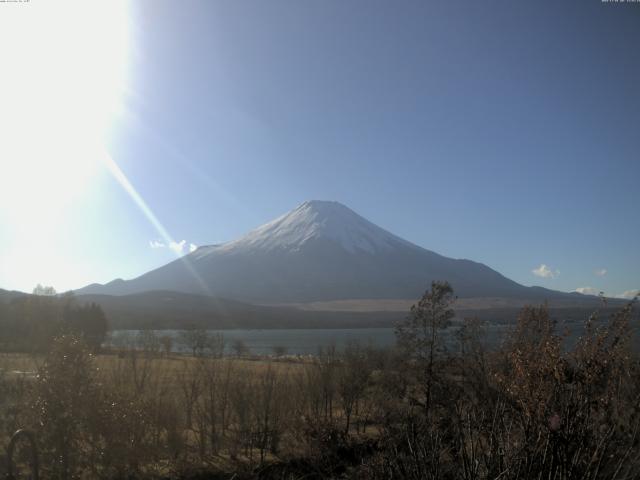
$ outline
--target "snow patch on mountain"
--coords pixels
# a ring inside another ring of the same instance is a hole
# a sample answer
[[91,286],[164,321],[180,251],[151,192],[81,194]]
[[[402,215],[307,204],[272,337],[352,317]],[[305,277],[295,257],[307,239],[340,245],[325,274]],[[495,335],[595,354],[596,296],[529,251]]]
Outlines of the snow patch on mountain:
[[193,254],[202,257],[212,253],[230,253],[252,251],[272,251],[276,250],[297,251],[310,241],[317,239],[326,239],[338,243],[342,248],[351,253],[359,251],[373,254],[402,246],[417,247],[368,221],[347,207],[335,201],[315,201],[305,202],[290,212],[256,229],[239,239],[220,245],[199,249]]

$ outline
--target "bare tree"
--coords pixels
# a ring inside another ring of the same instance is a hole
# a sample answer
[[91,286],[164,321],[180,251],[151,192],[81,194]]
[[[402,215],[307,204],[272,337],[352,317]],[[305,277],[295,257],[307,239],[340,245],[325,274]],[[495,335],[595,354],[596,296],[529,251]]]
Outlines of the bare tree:
[[214,358],[221,358],[224,356],[225,346],[225,339],[222,333],[217,333],[208,335],[206,348],[210,356]]
[[347,346],[341,357],[341,361],[338,369],[337,390],[345,419],[345,434],[348,434],[351,424],[352,413],[358,410],[358,404],[365,393],[371,372],[370,366],[367,358],[366,351],[356,342],[350,342]]
[[435,377],[434,366],[436,357],[446,349],[440,332],[449,326],[451,320],[454,316],[452,305],[455,300],[452,288],[448,282],[439,282],[433,281],[430,290],[426,291],[417,304],[412,306],[408,317],[397,325],[396,332],[399,346],[415,363],[418,375],[422,398],[413,398],[414,401],[423,406],[426,413],[430,412]]
[[207,331],[203,329],[190,329],[184,330],[180,333],[180,339],[182,344],[191,351],[193,356],[202,356],[209,345],[209,335]]
[[162,346],[160,339],[156,332],[152,330],[143,330],[138,333],[136,338],[136,342],[139,349],[140,349],[148,356],[154,357],[158,356]]
[[169,335],[164,335],[160,337],[160,343],[162,347],[165,357],[169,357],[172,351],[173,342],[173,338]]
[[232,348],[236,356],[237,357],[241,357],[249,354],[250,350],[249,348],[243,340],[239,338],[238,338],[234,340],[232,344]]
[[44,286],[40,284],[36,284],[38,285],[32,290],[33,295],[44,296],[54,296],[58,293],[57,292],[55,288],[51,286]]
[[287,347],[280,345],[276,345],[272,347],[273,354],[277,357],[282,357],[286,355],[288,350]]

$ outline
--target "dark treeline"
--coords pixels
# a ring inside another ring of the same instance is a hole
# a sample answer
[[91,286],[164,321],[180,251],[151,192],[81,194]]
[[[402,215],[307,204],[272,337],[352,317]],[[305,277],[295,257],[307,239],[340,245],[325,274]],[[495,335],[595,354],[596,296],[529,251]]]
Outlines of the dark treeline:
[[100,306],[94,303],[84,304],[79,304],[71,294],[61,296],[33,294],[21,296],[13,299],[8,302],[0,302],[0,350],[18,352],[42,352],[48,349],[55,337],[66,334],[72,334],[84,340],[88,346],[94,350],[99,349],[106,336],[108,327],[107,320]]
[[221,341],[203,344],[196,334],[191,338],[194,356],[174,355],[151,335],[141,337],[134,347],[121,349],[118,355],[95,355],[85,342],[70,334],[55,338],[45,356],[38,357],[37,376],[1,376],[0,430],[6,434],[19,427],[33,429],[39,445],[44,478],[216,478],[311,479],[334,478],[373,479],[631,479],[640,478],[640,368],[630,344],[633,303],[602,319],[597,312],[585,320],[583,337],[569,347],[545,306],[524,308],[500,349],[486,351],[483,322],[469,318],[457,331],[457,344],[443,341],[452,316],[453,293],[447,283],[435,283],[397,327],[398,347],[383,351],[351,343],[342,353],[327,347],[306,362],[269,358],[248,362],[239,347],[235,358],[221,357]]

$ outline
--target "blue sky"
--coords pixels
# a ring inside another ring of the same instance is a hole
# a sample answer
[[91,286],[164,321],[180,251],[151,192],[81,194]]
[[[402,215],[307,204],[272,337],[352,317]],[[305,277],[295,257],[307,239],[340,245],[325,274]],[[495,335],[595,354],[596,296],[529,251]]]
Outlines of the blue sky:
[[[110,17],[113,28],[126,25],[126,44],[113,55],[124,72],[118,79],[118,108],[110,112],[105,148],[157,221],[155,225],[102,163],[75,183],[83,184],[50,221],[45,193],[70,190],[60,181],[56,191],[21,185],[42,208],[40,221],[11,218],[12,202],[4,198],[0,241],[6,245],[0,268],[0,288],[30,289],[39,281],[65,290],[96,281],[133,277],[176,258],[171,248],[152,248],[151,242],[184,241],[198,246],[232,239],[310,199],[338,200],[389,231],[443,255],[480,261],[521,283],[568,291],[587,286],[613,295],[640,288],[640,188],[640,4],[602,3],[598,1],[441,1],[391,2],[361,1],[183,2],[157,0],[124,4],[119,15]],[[110,73],[114,68],[99,60],[83,67],[88,52],[76,51],[72,71],[82,79],[91,68]],[[40,3],[32,0],[29,9],[17,13],[27,25]],[[14,76],[20,90],[23,57],[18,54]],[[83,104],[72,90],[67,95],[81,117]],[[111,45],[112,30],[106,29],[95,45]],[[51,36],[74,27],[61,19]],[[57,96],[57,91],[38,83],[45,95]],[[4,151],[2,165],[16,164]]]

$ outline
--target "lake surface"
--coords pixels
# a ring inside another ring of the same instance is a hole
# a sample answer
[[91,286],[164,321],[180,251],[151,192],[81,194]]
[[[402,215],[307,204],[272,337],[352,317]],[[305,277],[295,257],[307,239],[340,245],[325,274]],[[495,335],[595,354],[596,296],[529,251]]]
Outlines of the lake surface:
[[[283,347],[288,354],[299,355],[317,354],[319,347],[328,347],[334,345],[338,350],[342,350],[349,342],[356,341],[363,345],[370,345],[381,348],[390,347],[395,344],[395,336],[393,328],[367,328],[363,329],[294,329],[208,330],[209,335],[221,334],[225,340],[225,351],[231,355],[233,342],[241,339],[249,349],[251,354],[264,355],[272,354],[275,347]],[[182,330],[163,330],[155,333],[161,336],[170,335],[174,340],[174,351],[185,351],[189,350],[181,343]],[[112,333],[114,338],[111,343],[115,345],[123,341],[117,337],[128,337],[135,338],[140,332],[135,330],[117,330]]]
[[[208,330],[209,334],[220,334],[224,337],[226,353],[231,354],[234,341],[241,340],[248,348],[251,354],[260,355],[274,354],[274,347],[283,347],[289,355],[316,355],[320,347],[335,346],[337,350],[343,350],[348,343],[357,341],[360,345],[381,348],[393,347],[396,342],[394,328],[360,328],[358,329],[247,329],[225,330]],[[488,348],[494,348],[500,344],[512,327],[508,325],[485,325],[484,345]],[[137,330],[116,330],[111,333],[111,338],[107,343],[115,346],[133,343],[141,332]],[[188,348],[182,343],[182,330],[164,330],[154,332],[159,336],[169,336],[173,338],[173,350],[177,352],[187,352]],[[570,348],[582,333],[583,325],[574,323],[558,327],[558,332],[569,330],[565,345]],[[640,337],[637,324],[634,329],[632,344],[636,351],[640,351]],[[449,328],[445,333],[445,341],[453,346],[456,328]]]
[[[342,350],[351,342],[357,342],[363,346],[372,346],[378,348],[386,348],[394,346],[396,342],[394,328],[361,328],[359,329],[263,329],[207,330],[210,335],[221,334],[225,340],[225,351],[231,355],[233,342],[240,339],[249,349],[251,354],[264,355],[272,354],[275,347],[283,347],[288,354],[299,355],[310,355],[317,354],[320,347],[326,348],[334,345],[337,350]],[[136,330],[117,330],[112,332],[112,338],[108,343],[115,346],[127,344],[131,344],[141,332]],[[486,343],[489,347],[494,346],[501,341],[508,327],[503,325],[493,325],[487,327]],[[182,330],[165,330],[155,332],[159,336],[169,336],[173,338],[173,350],[179,352],[185,352],[189,350],[182,342]],[[452,342],[454,330],[450,328],[445,335]]]

